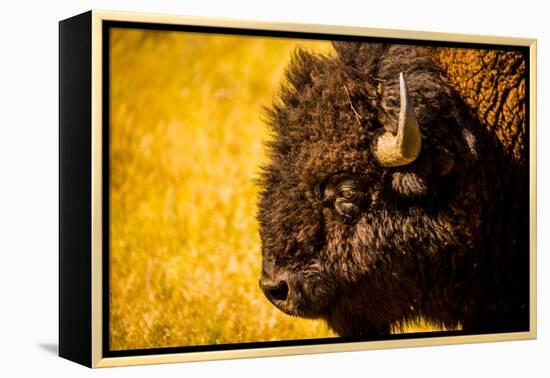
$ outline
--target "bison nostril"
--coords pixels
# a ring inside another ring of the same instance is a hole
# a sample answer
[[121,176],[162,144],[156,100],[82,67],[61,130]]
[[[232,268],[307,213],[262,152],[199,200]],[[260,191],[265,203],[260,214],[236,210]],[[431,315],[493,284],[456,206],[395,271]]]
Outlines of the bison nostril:
[[288,285],[286,281],[281,281],[271,286],[267,286],[265,289],[267,295],[273,300],[281,301],[285,301],[287,299],[288,295],[289,289]]

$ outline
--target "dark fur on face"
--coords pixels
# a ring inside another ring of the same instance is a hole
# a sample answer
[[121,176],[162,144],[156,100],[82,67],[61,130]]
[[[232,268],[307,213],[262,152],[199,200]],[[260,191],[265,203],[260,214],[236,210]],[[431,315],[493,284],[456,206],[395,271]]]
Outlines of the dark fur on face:
[[[275,138],[269,145],[270,163],[263,169],[259,216],[263,258],[261,287],[273,304],[288,314],[323,319],[340,335],[369,337],[389,333],[391,326],[421,316],[448,328],[462,324],[464,329],[487,332],[527,328],[527,276],[522,264],[528,251],[525,229],[516,225],[524,220],[524,203],[512,213],[508,202],[525,196],[514,191],[504,177],[514,177],[505,161],[497,139],[478,122],[432,60],[430,51],[422,47],[365,43],[338,42],[334,44],[336,54],[321,56],[297,49],[287,72],[288,84],[282,90],[280,98],[268,111]],[[394,168],[381,167],[373,154],[373,142],[384,131],[396,132],[400,107],[399,72],[404,73],[422,134],[421,154],[412,164]]]

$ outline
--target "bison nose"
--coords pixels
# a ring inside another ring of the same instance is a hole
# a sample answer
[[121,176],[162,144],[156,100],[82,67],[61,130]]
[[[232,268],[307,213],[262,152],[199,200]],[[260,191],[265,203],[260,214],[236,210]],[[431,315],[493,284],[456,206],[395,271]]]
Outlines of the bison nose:
[[286,301],[289,293],[289,287],[286,280],[273,280],[268,278],[262,277],[260,280],[260,286],[262,290],[268,299],[273,303]]

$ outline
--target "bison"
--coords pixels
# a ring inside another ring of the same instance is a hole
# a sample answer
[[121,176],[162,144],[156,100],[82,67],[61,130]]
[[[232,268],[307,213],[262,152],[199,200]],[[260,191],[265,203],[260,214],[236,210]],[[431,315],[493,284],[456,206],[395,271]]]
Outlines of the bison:
[[460,328],[473,333],[521,331],[529,330],[529,214],[528,177],[525,130],[525,52],[510,50],[485,50],[358,42],[333,42],[334,52],[323,56],[297,48],[287,69],[285,83],[266,114],[274,135],[268,146],[269,163],[262,168],[258,216],[262,246],[262,270],[259,285],[270,302],[287,314],[309,318],[322,318],[340,336],[379,337],[410,320],[423,318],[448,329]]

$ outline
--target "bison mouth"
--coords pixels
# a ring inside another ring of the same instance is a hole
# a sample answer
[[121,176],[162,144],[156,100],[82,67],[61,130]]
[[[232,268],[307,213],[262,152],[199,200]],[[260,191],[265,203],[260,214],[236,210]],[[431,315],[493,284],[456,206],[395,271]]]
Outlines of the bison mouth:
[[310,285],[305,284],[299,277],[286,274],[275,278],[269,276],[263,272],[259,282],[260,287],[268,300],[276,307],[287,315],[295,316],[312,319],[322,317],[325,312],[324,307],[320,302],[312,300],[311,290],[308,290]]

